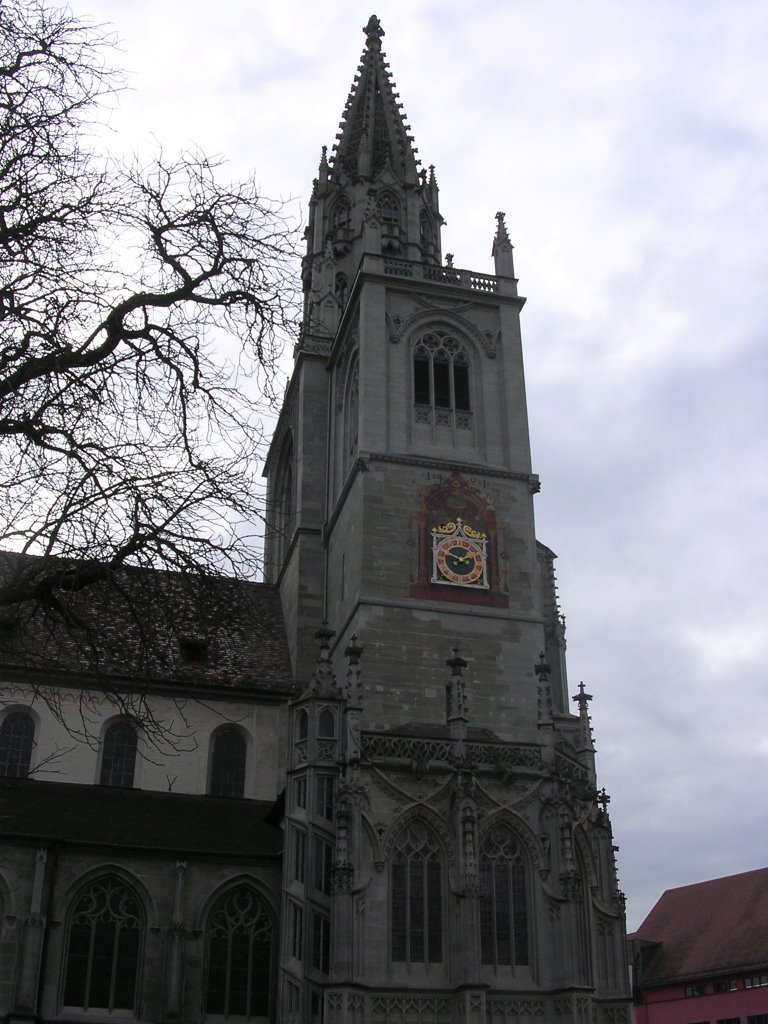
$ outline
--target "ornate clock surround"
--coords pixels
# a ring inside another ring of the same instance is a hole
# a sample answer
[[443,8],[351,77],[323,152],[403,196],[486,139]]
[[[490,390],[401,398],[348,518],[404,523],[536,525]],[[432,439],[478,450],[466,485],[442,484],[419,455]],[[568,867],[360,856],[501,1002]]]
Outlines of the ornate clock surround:
[[495,512],[489,502],[458,473],[454,472],[439,483],[425,490],[416,516],[418,531],[418,578],[410,587],[410,596],[450,602],[508,608],[508,597],[499,590],[497,527]]

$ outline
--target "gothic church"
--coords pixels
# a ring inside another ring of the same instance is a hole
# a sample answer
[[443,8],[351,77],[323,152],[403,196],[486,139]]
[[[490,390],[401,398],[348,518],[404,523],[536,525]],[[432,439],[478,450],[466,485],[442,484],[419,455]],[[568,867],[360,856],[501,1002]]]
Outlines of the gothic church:
[[[9,1022],[158,1021],[306,1024],[622,1024],[629,1019],[624,920],[605,790],[598,792],[587,692],[568,693],[563,622],[554,588],[553,553],[535,539],[533,502],[539,483],[531,468],[520,330],[521,306],[504,215],[496,214],[492,274],[460,269],[441,251],[441,218],[435,170],[420,168],[382,47],[383,29],[373,16],[333,153],[324,152],[311,197],[303,265],[304,313],[293,373],[266,464],[268,508],[264,583],[178,580],[166,573],[143,574],[133,582],[152,597],[157,642],[150,661],[140,659],[135,622],[107,595],[85,601],[102,639],[98,670],[112,686],[96,686],[95,655],[30,618],[0,629],[0,1010]],[[96,742],[72,742],[74,715],[87,720]],[[163,755],[150,731],[174,738]],[[19,559],[8,554],[0,571],[19,572]],[[38,700],[44,686],[56,694],[56,705]]]

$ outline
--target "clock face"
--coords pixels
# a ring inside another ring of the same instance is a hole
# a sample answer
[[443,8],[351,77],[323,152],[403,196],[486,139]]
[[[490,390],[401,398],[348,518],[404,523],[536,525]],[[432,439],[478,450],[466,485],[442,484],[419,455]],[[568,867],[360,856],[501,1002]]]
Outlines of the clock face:
[[440,541],[436,550],[436,566],[441,576],[447,581],[458,584],[474,584],[483,577],[484,567],[484,559],[481,549],[474,542],[462,537],[452,537]]

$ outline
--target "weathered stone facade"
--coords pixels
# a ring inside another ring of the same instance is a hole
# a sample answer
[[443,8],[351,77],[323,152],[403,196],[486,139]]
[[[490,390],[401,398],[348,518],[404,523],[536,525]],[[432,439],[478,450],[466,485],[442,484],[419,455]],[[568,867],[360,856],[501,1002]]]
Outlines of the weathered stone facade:
[[[374,17],[366,28],[367,42],[332,157],[324,153],[312,196],[304,266],[305,320],[292,381],[267,468],[273,517],[267,547],[270,576],[297,617],[287,622],[292,656],[305,680],[312,668],[320,588],[323,616],[336,632],[320,630],[321,654],[312,682],[291,707],[282,920],[302,921],[304,940],[283,948],[280,989],[285,1021],[311,1020],[324,997],[326,1022],[425,1022],[626,1019],[628,991],[624,968],[624,922],[606,801],[598,798],[588,701],[582,687],[572,714],[566,681],[564,625],[556,597],[552,553],[535,539],[533,501],[539,483],[531,468],[517,285],[504,217],[497,214],[493,276],[457,269],[441,252],[438,190],[434,170],[420,171],[381,47],[381,27]],[[330,883],[318,872],[315,844],[334,846]],[[324,796],[329,779],[336,780],[333,821]],[[279,458],[292,451],[295,469],[287,473]]]
[[[624,917],[605,791],[599,792],[585,688],[571,698],[566,678],[564,621],[556,597],[552,552],[536,540],[533,503],[539,483],[531,468],[517,283],[503,214],[496,215],[493,275],[459,269],[441,252],[441,218],[435,169],[420,170],[381,47],[383,32],[374,16],[333,155],[323,154],[312,195],[303,272],[305,311],[294,371],[267,460],[266,584],[210,583],[199,589],[158,575],[146,603],[157,643],[142,673],[135,657],[131,622],[95,597],[86,611],[105,624],[99,674],[65,635],[42,641],[33,620],[25,626],[34,657],[21,657],[23,636],[0,638],[3,697],[0,744],[0,811],[5,821],[1,863],[0,1010],[11,1020],[273,1021],[283,1024],[619,1024],[628,1020]],[[88,718],[92,745],[68,742],[78,714]],[[44,686],[58,695],[61,722],[36,699]],[[164,754],[144,731],[170,739]],[[134,698],[149,717],[131,716]]]

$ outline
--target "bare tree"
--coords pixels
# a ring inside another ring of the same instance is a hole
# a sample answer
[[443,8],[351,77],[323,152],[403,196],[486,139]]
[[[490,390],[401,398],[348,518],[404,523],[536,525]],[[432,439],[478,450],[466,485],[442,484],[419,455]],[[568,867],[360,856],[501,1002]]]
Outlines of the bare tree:
[[295,235],[281,205],[265,200],[253,179],[230,187],[219,184],[220,165],[195,151],[168,162],[161,154],[151,165],[117,163],[101,152],[95,127],[108,95],[121,85],[106,63],[113,40],[67,11],[48,9],[41,0],[0,3],[0,546],[44,557],[18,560],[0,588],[0,606],[30,601],[66,616],[68,595],[105,581],[125,566],[150,566],[202,573],[250,574],[255,564],[252,537],[262,510],[257,475],[263,436],[254,395],[269,397],[279,340],[292,330]]

